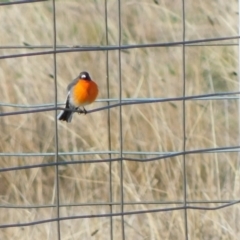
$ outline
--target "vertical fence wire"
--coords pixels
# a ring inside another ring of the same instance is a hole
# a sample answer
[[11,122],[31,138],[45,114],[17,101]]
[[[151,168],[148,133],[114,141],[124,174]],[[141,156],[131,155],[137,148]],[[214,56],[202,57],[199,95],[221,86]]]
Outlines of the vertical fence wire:
[[[234,198],[239,198],[240,188],[240,152],[238,152],[237,167],[234,180],[234,189],[233,187],[234,195],[233,193]],[[238,38],[238,90],[240,93],[240,42]],[[240,146],[240,97],[239,95],[238,104],[238,142]],[[240,37],[240,1],[238,0],[238,34]],[[236,211],[234,216],[238,227],[239,232],[240,230],[239,225],[237,222],[239,222],[240,215],[240,211]]]
[[[112,162],[110,161],[109,164],[109,200],[110,204],[109,205],[111,215],[113,212],[113,204],[112,206],[113,198],[113,193],[112,188],[113,190],[112,181]],[[107,122],[108,146],[109,152],[113,151],[112,150],[111,141],[112,143],[111,136],[111,116],[110,109],[108,109],[107,114]],[[106,43],[107,47],[109,45],[108,30],[108,0],[105,0],[104,4],[105,24],[105,33]],[[109,51],[106,51],[106,78],[107,94],[107,98],[110,99],[110,92],[109,73]],[[114,217],[110,216],[110,239],[112,240],[113,238],[113,218]],[[108,154],[109,158],[110,159],[112,159],[112,155],[111,153]],[[107,105],[110,106],[110,102],[108,101],[107,100]]]
[[[182,125],[183,137],[183,154],[182,158],[183,176],[183,191],[184,211],[184,223],[185,235],[185,239],[188,240],[188,226],[187,207],[187,179],[186,172],[187,174],[186,167],[186,153],[185,155],[186,149],[186,102],[183,98],[182,107],[183,110],[182,115],[182,121],[183,127]],[[182,96],[185,97],[186,95],[186,50],[185,46],[186,26],[185,4],[185,0],[182,0],[182,39],[183,43],[182,48],[182,74],[183,88],[183,92]]]
[[[238,163],[237,170],[235,178],[234,189],[234,195],[236,198],[240,196],[237,195],[240,193],[240,158],[240,152],[238,152]],[[240,42],[238,38],[238,90],[240,93]],[[238,134],[239,138],[238,140],[240,146],[240,97],[239,95],[238,106]],[[240,0],[238,2],[238,33],[240,37]]]
[[121,54],[122,36],[122,32],[121,13],[121,0],[118,0],[118,44],[119,48],[118,53],[118,69],[119,89],[119,104],[120,102],[119,111],[119,142],[120,140],[119,153],[120,161],[119,165],[120,169],[120,189],[121,215],[121,223],[122,239],[125,240],[125,234],[124,215],[124,185],[123,166],[123,131],[122,112],[122,105],[121,107],[122,101],[122,75],[121,58]]
[[54,123],[55,131],[55,164],[56,162],[55,171],[55,192],[56,210],[57,222],[56,220],[57,228],[57,236],[58,240],[61,240],[60,218],[60,196],[59,175],[59,167],[58,163],[59,159],[58,156],[59,152],[58,145],[58,129],[57,108],[58,104],[57,77],[57,72],[56,51],[57,40],[56,36],[57,34],[56,25],[56,5],[55,0],[52,0],[52,11],[53,17],[52,15],[53,31],[53,48],[54,54],[53,52],[53,57],[54,87],[54,92],[55,94],[54,99],[54,103],[56,110],[54,111],[55,115],[55,125]]

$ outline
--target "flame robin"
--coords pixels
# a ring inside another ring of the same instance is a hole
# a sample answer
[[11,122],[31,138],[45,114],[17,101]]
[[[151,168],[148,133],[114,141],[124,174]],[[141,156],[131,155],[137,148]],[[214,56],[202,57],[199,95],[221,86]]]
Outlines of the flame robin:
[[[86,108],[85,110],[84,106],[90,104],[96,100],[98,93],[98,88],[97,84],[93,81],[92,80],[89,74],[89,73],[84,71],[79,74],[79,76],[70,83],[67,88],[68,92],[65,109],[69,109],[74,110],[79,110],[79,113],[87,113]],[[63,121],[70,122],[71,122],[72,118],[72,116],[74,112],[70,111],[63,110],[58,114],[58,119]]]

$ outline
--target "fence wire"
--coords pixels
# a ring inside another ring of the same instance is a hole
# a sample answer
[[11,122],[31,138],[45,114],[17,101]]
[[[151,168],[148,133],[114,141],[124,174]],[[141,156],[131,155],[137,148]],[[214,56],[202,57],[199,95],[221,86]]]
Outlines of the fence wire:
[[[15,58],[29,57],[41,55],[53,55],[53,75],[54,83],[52,87],[55,93],[54,102],[47,104],[30,105],[20,104],[14,104],[7,102],[0,102],[1,108],[8,107],[13,108],[13,111],[4,111],[0,112],[0,117],[2,117],[31,114],[43,112],[55,112],[55,152],[12,153],[4,152],[0,153],[0,157],[19,157],[27,159],[30,157],[55,157],[55,161],[51,162],[34,164],[25,164],[0,168],[0,174],[7,172],[19,172],[29,169],[42,169],[50,167],[55,167],[55,195],[53,204],[34,204],[22,205],[0,202],[0,209],[38,209],[55,208],[55,217],[35,221],[6,223],[0,224],[0,229],[5,229],[14,227],[18,228],[49,223],[56,223],[57,235],[56,239],[62,240],[61,233],[62,227],[61,223],[68,220],[94,218],[108,218],[110,223],[109,239],[118,239],[114,237],[114,217],[120,217],[121,227],[121,239],[128,239],[125,228],[127,224],[124,216],[164,212],[184,211],[184,227],[185,239],[193,238],[189,235],[189,225],[188,214],[189,210],[196,210],[215,211],[235,205],[240,203],[240,198],[235,199],[193,200],[188,200],[187,195],[187,174],[186,169],[187,155],[221,153],[235,152],[240,153],[240,145],[208,148],[200,148],[193,150],[186,150],[186,103],[195,101],[228,100],[239,100],[240,90],[233,92],[208,93],[206,94],[188,96],[186,93],[186,49],[191,47],[208,46],[238,46],[239,36],[232,36],[191,40],[186,40],[186,18],[185,14],[186,2],[182,0],[182,41],[161,43],[163,42],[123,45],[122,38],[121,0],[116,0],[118,7],[118,45],[109,45],[109,23],[108,0],[103,1],[104,9],[105,41],[106,45],[102,46],[79,46],[57,45],[57,28],[56,7],[60,1],[52,0],[53,45],[33,45],[26,43],[22,46],[14,45],[0,46],[1,50],[12,49],[22,49],[27,51],[24,53],[17,53],[1,55],[0,60]],[[78,152],[71,151],[67,152],[62,152],[59,148],[59,129],[57,117],[57,112],[64,109],[63,103],[58,103],[57,74],[57,55],[73,52],[86,52],[90,51],[104,51],[106,54],[106,75],[107,99],[97,99],[106,106],[93,109],[88,111],[89,114],[100,111],[104,111],[107,116],[108,151],[97,151],[89,150]],[[163,48],[182,47],[182,81],[183,91],[181,97],[158,98],[123,98],[122,71],[122,51],[134,49],[153,48]],[[125,151],[123,147],[123,116],[122,109],[126,106],[140,105],[153,103],[178,102],[182,102],[182,122],[183,142],[182,151],[175,152],[153,151]],[[164,201],[129,201],[125,200],[124,195],[126,190],[124,187],[124,163],[129,162],[139,162],[143,164],[149,162],[164,161],[177,156],[182,156],[183,187],[182,192],[183,199]],[[60,167],[83,164],[99,164],[101,163],[108,163],[109,193],[109,200],[106,202],[86,202],[78,203],[74,202],[66,204],[60,202],[60,197],[61,193],[60,186]],[[110,70],[109,51],[118,51],[118,91],[118,98],[111,98],[110,89],[110,81],[109,72]],[[74,206],[82,207],[101,206],[105,206],[109,207],[109,213],[94,213],[82,215],[74,215],[66,217],[61,216],[61,208]],[[112,145],[111,132],[112,131],[110,110],[115,108],[119,110],[119,149],[113,149]],[[121,197],[117,201],[113,196],[114,188],[112,170],[114,161],[119,164],[119,175],[120,187],[118,190]],[[8,1],[0,3],[0,7],[17,4],[34,4],[34,2],[43,2],[47,0],[30,0],[28,1]],[[134,205],[158,205],[159,207],[152,209],[128,211],[124,207]],[[89,160],[79,160],[77,156],[90,156]],[[115,212],[113,206],[119,206],[119,212]],[[235,43],[225,43],[230,40],[235,40]],[[68,160],[67,156],[71,156],[71,161]],[[101,155],[101,159],[95,157]]]

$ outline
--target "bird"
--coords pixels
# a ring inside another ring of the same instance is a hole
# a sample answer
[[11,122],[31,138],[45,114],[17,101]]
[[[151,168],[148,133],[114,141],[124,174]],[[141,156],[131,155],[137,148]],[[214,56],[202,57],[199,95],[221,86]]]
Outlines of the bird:
[[79,115],[81,113],[87,114],[87,110],[83,107],[95,101],[98,95],[99,89],[98,91],[98,86],[91,78],[88,72],[84,71],[82,72],[81,72],[77,78],[76,78],[68,85],[67,90],[68,92],[66,101],[65,110],[62,110],[59,114],[57,118],[61,121],[71,122],[72,118],[72,116],[75,110],[78,110]]

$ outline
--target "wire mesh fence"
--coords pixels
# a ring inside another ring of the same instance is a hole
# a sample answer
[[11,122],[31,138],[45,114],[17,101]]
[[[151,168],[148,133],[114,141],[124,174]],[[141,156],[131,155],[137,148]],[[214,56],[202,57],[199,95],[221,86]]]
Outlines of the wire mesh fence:
[[[0,1],[0,8],[0,67],[2,99],[0,105],[1,126],[0,163],[0,239],[204,239],[239,239],[240,234],[239,223],[240,211],[239,160],[239,36],[238,1],[152,1],[148,0],[132,2],[124,0],[86,1],[39,1]],[[96,103],[90,105],[86,116],[75,114],[73,122],[69,124],[57,121],[57,112],[64,109],[65,89],[69,82],[84,70],[88,70],[99,86],[100,95]]]

